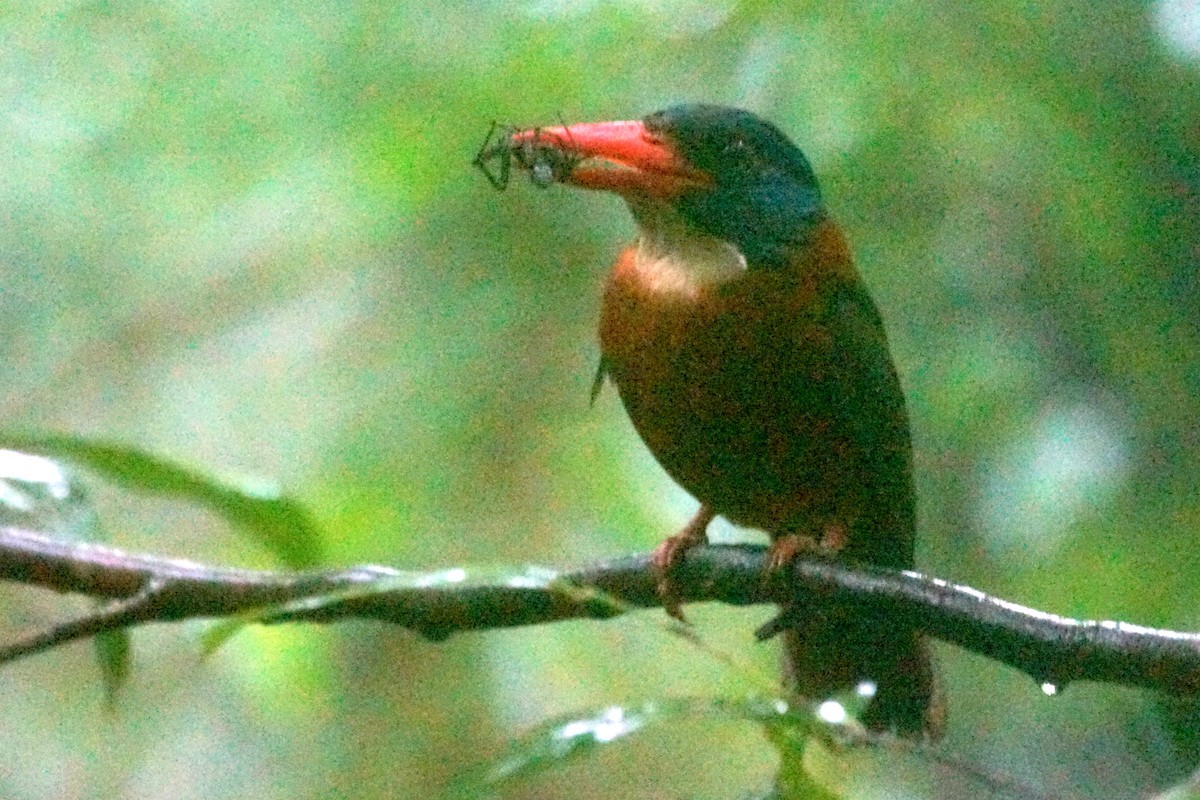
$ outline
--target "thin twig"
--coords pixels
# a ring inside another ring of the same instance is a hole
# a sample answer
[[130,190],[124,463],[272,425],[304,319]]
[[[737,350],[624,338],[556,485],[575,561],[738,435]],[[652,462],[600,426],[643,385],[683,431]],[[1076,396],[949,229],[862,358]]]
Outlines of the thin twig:
[[35,654],[78,639],[94,636],[104,632],[130,627],[144,621],[152,621],[154,617],[153,610],[156,597],[165,585],[160,579],[151,579],[143,590],[130,597],[116,600],[90,614],[19,638],[0,647],[0,664],[15,660],[23,656]]

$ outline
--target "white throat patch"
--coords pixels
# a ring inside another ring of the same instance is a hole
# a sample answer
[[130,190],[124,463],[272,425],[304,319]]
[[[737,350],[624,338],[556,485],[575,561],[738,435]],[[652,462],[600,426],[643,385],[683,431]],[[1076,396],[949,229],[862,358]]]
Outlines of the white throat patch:
[[744,274],[747,268],[746,259],[737,247],[726,241],[701,232],[688,225],[674,213],[663,209],[641,207],[633,210],[641,228],[635,258],[635,268],[645,287],[655,293],[695,296],[703,287],[726,282]]

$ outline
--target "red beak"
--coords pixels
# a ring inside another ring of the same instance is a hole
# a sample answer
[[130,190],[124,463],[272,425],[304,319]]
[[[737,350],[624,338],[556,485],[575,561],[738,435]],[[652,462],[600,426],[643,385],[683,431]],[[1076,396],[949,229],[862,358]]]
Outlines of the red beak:
[[512,146],[533,146],[535,159],[538,148],[553,148],[560,157],[577,160],[568,169],[560,169],[562,182],[584,188],[610,191],[625,195],[641,195],[664,199],[676,198],[687,190],[712,186],[712,179],[708,174],[691,166],[679,157],[668,140],[646,129],[641,121],[613,121],[541,128],[519,131],[511,135]]

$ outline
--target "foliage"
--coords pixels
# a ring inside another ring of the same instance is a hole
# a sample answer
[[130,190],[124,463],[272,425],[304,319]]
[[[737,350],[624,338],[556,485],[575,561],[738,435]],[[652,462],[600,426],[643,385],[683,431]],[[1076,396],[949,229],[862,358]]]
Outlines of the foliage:
[[[631,226],[615,199],[517,185],[501,196],[468,165],[491,121],[527,124],[636,116],[683,98],[749,106],[776,121],[810,154],[887,320],[916,423],[923,526],[919,560],[932,571],[1056,612],[1194,629],[1198,615],[1200,352],[1200,116],[1197,49],[1188,44],[1182,0],[1019,3],[530,3],[108,3],[35,0],[0,11],[0,175],[0,356],[5,430],[69,431],[219,472],[272,475],[316,515],[328,563],[384,562],[415,569],[478,563],[569,562],[651,546],[692,511],[637,441],[610,391],[588,410],[599,280]],[[163,630],[134,635],[134,671],[110,713],[88,648],[59,651],[0,672],[7,719],[0,736],[0,795],[16,798],[107,796],[235,797],[420,796],[500,754],[520,732],[563,714],[651,697],[731,697],[753,690],[744,675],[652,627],[612,623],[469,636],[436,646],[384,628],[249,629],[202,662],[195,642]],[[943,651],[953,724],[947,745],[964,758],[1038,786],[1111,796],[1145,795],[1183,778],[1200,759],[1197,708],[1130,691],[1076,685],[1052,700],[1002,667]],[[655,796],[733,797],[768,780],[778,762],[753,725],[696,725],[655,742],[624,745],[539,775],[529,793],[558,797],[628,796],[653,783]],[[96,489],[106,528],[120,546],[245,566],[273,563],[278,550],[192,509]],[[761,614],[713,609],[693,615],[709,645],[774,669],[774,653],[749,641]],[[3,587],[0,636],[66,613],[66,604]]]

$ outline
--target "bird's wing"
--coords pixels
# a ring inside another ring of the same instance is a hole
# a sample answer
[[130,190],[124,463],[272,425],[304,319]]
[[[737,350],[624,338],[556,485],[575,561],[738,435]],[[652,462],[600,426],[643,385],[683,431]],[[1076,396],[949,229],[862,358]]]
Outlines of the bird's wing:
[[804,385],[794,385],[790,395],[800,402],[813,403],[827,413],[831,433],[843,447],[835,448],[835,457],[852,460],[836,466],[855,483],[854,493],[862,498],[859,522],[850,538],[854,550],[870,554],[869,561],[882,565],[904,568],[912,566],[915,511],[909,426],[904,397],[879,312],[861,280],[830,282],[821,312],[803,326],[816,325],[829,352],[823,362],[824,379],[814,386],[809,369],[796,369],[788,379]]

